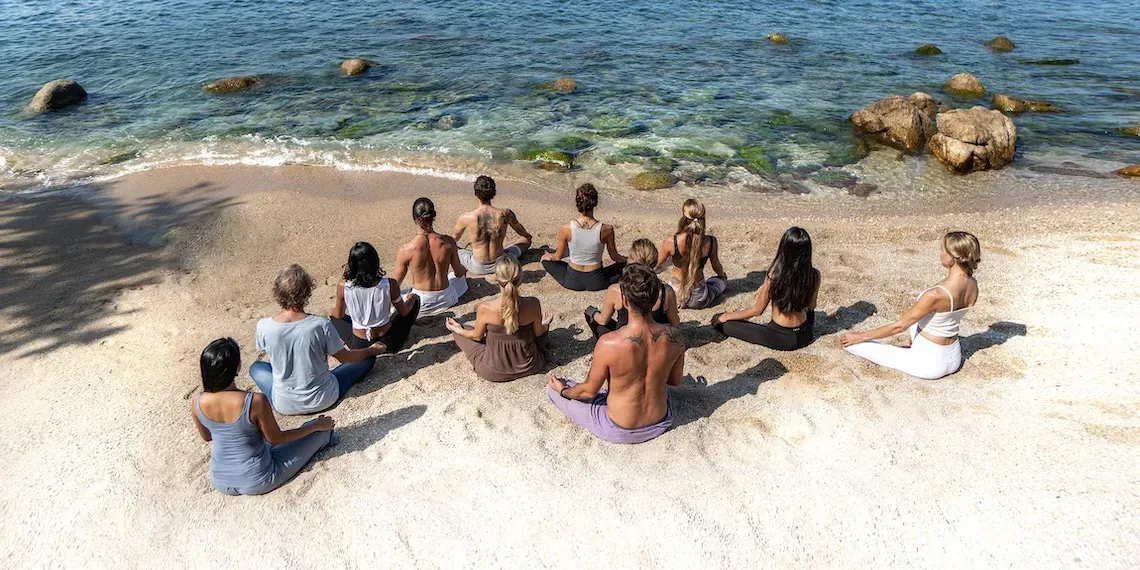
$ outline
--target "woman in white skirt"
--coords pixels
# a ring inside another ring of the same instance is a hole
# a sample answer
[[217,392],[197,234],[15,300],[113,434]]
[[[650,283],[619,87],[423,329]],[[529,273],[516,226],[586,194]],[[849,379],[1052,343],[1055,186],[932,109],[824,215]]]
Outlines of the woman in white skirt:
[[[946,234],[942,241],[940,256],[942,266],[948,269],[948,275],[944,280],[922,293],[914,304],[894,323],[870,331],[846,333],[840,336],[840,343],[849,352],[878,364],[924,379],[938,379],[955,372],[962,366],[962,352],[959,340],[960,322],[978,299],[978,285],[973,274],[981,258],[980,243],[975,236],[967,232],[955,231]],[[903,332],[909,331],[910,344],[906,347],[893,346],[877,341]]]

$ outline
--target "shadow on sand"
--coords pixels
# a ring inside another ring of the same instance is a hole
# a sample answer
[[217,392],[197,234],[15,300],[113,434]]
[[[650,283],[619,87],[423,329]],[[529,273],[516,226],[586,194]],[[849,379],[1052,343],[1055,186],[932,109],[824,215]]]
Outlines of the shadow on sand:
[[1027,327],[1023,324],[1005,321],[1001,321],[990,325],[987,331],[960,338],[963,359],[967,360],[979,351],[1003,344],[1015,336],[1027,336]]
[[[317,456],[317,460],[325,460],[350,453],[364,450],[387,436],[389,432],[402,427],[422,417],[426,411],[427,407],[423,405],[412,405],[378,416],[369,418],[357,423],[342,427],[338,426],[334,430],[340,436],[340,442],[336,447],[327,448]],[[305,470],[311,469],[312,463]]]
[[729,401],[749,395],[755,395],[761,384],[778,378],[787,373],[788,369],[779,361],[773,358],[766,358],[747,370],[731,378],[710,384],[702,377],[693,378],[690,375],[680,387],[670,388],[670,395],[675,429],[700,419],[709,417],[718,409]]

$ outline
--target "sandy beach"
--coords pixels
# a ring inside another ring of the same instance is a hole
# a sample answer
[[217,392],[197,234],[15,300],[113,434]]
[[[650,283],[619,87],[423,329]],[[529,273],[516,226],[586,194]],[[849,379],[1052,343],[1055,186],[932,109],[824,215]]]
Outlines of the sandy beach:
[[[544,397],[544,375],[495,386],[477,378],[437,317],[420,321],[405,351],[387,357],[331,411],[343,439],[282,488],[263,497],[226,497],[209,487],[209,445],[200,440],[190,421],[190,399],[200,387],[197,354],[211,339],[230,335],[242,345],[244,369],[254,360],[253,325],[276,310],[269,289],[278,269],[300,262],[319,282],[309,311],[326,315],[347,250],[358,239],[372,242],[390,266],[396,246],[411,235],[410,202],[425,194],[438,204],[441,232],[474,203],[468,182],[395,173],[346,172],[317,167],[233,167],[175,167],[134,174],[69,192],[2,198],[0,209],[0,566],[7,567],[837,567],[1128,568],[1140,565],[1140,364],[1134,333],[1140,314],[1134,289],[1140,276],[1140,206],[1134,188],[1053,202],[1030,199],[1032,182],[996,188],[985,173],[962,180],[963,193],[891,200],[699,191],[731,281],[725,302],[712,309],[680,313],[689,348],[685,385],[673,391],[675,426],[657,441],[627,448],[600,442],[565,419]],[[970,230],[982,240],[981,299],[962,327],[966,363],[960,373],[932,383],[875,367],[840,350],[839,331],[888,323],[921,291],[941,278],[937,240],[948,229]],[[706,326],[713,314],[751,304],[781,232],[794,223],[811,231],[823,280],[814,345],[794,353],[780,353],[724,338]],[[543,271],[534,252],[526,258],[523,290],[554,312],[552,371],[573,378],[586,373],[593,341],[580,313],[602,295],[564,291]],[[660,242],[675,225],[683,190],[648,193],[603,188],[598,218],[615,225],[622,251],[638,236]],[[497,205],[513,208],[540,244],[552,244],[558,225],[573,217],[572,177],[540,183],[501,179]],[[455,314],[465,319],[495,288],[475,280]],[[282,417],[283,427],[297,426],[305,417]]]

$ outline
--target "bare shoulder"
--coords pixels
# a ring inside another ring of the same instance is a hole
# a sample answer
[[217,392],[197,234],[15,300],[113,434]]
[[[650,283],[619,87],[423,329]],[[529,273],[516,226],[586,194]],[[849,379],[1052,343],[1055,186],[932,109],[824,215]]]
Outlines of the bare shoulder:
[[685,343],[684,336],[679,328],[667,325],[659,325],[650,331],[651,338],[655,343],[664,342],[669,344],[683,351],[685,348]]

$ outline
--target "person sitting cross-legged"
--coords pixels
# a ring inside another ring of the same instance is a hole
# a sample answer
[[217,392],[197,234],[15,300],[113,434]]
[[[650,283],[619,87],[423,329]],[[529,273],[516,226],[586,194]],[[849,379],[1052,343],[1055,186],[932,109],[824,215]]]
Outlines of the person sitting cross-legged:
[[[660,283],[655,273],[648,267],[633,263],[625,268],[619,281],[623,307],[629,311],[629,323],[619,330],[604,335],[597,341],[588,375],[582,383],[550,375],[547,394],[552,403],[573,421],[606,442],[630,444],[645,442],[660,436],[672,425],[668,387],[681,385],[684,363],[685,345],[679,329],[655,322],[650,315],[659,297]],[[608,391],[602,388],[608,383]]]

